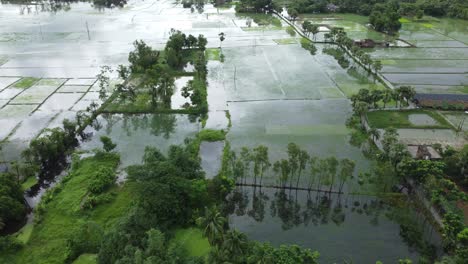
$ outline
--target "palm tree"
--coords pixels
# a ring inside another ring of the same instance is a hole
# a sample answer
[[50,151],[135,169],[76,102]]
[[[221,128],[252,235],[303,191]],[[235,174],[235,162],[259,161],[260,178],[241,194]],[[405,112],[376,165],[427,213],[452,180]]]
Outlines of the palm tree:
[[216,264],[222,264],[229,263],[228,261],[228,257],[225,249],[218,246],[213,246],[210,251],[208,256],[207,263]]
[[337,172],[338,160],[336,159],[337,158],[333,156],[326,159],[328,167],[329,181],[330,184],[329,193],[331,193],[335,180],[335,179]]
[[[253,149],[254,153],[254,167],[255,177],[258,173],[260,176],[260,186],[262,185],[262,181],[264,173],[271,165],[269,161],[268,152],[268,147],[261,145],[259,145],[259,146]],[[255,178],[255,184],[256,182],[256,176]]]
[[309,183],[308,189],[310,190],[312,188],[314,181],[315,183],[315,178],[316,178],[319,172],[318,163],[318,158],[316,157],[311,157],[309,161],[310,165]]
[[365,102],[360,101],[358,102],[357,102],[354,108],[354,112],[360,117],[361,125],[362,128],[365,129],[365,125],[364,124],[365,120],[365,116],[368,111],[368,104]]
[[197,219],[197,223],[203,230],[204,236],[206,236],[211,246],[222,244],[223,240],[224,229],[226,222],[227,224],[226,218],[223,217],[217,208],[213,206],[213,207],[209,208],[205,208],[205,215]]
[[250,254],[247,260],[247,263],[258,264],[268,264],[273,263],[275,262],[275,258],[272,253],[273,249],[271,245],[267,243],[255,243],[254,245],[253,252],[254,253]]
[[353,175],[355,167],[355,163],[351,160],[346,158],[340,161],[340,167],[341,167],[339,175],[340,180],[340,184],[339,191],[341,194],[345,181]]
[[298,159],[299,163],[298,170],[298,175],[297,179],[296,188],[298,188],[301,175],[302,171],[305,169],[310,157],[308,153],[306,151],[302,150],[299,151]]
[[384,104],[383,107],[384,108],[385,108],[387,103],[391,101],[392,97],[392,91],[388,89],[385,89],[383,92],[382,96],[382,100]]
[[247,248],[247,238],[245,234],[234,229],[235,230],[230,230],[225,234],[224,239],[223,248],[227,250],[230,253],[231,257],[242,256],[245,252]]

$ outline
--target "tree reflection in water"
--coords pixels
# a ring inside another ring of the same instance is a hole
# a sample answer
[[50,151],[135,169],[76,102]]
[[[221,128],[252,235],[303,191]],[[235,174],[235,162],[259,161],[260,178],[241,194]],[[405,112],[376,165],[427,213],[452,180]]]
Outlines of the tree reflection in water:
[[338,226],[342,225],[346,221],[348,214],[368,215],[369,223],[374,226],[379,225],[379,218],[383,212],[388,212],[391,207],[383,201],[379,199],[367,196],[355,195],[331,194],[327,192],[310,192],[297,190],[292,193],[283,189],[277,189],[239,186],[229,195],[224,209],[226,214],[240,216],[249,216],[257,222],[261,222],[265,219],[267,211],[266,209],[269,205],[269,216],[273,218],[279,218],[281,221],[281,226],[283,230],[288,230],[300,225],[308,226],[311,225],[315,226],[331,224]]

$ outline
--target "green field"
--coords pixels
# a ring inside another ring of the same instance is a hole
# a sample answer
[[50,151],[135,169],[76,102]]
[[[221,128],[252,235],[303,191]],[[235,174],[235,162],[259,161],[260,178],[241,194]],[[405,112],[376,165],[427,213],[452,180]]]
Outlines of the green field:
[[180,243],[187,251],[189,255],[195,257],[206,256],[210,250],[210,246],[207,239],[203,235],[202,230],[195,228],[188,228],[186,229],[179,229],[175,231],[175,236],[171,242],[174,243]]
[[[453,127],[440,114],[434,111],[424,110],[413,110],[391,111],[383,111],[372,111],[367,114],[368,119],[370,127],[382,128],[386,128],[390,127],[397,128],[419,128],[426,129],[430,128],[437,129],[450,129]],[[428,120],[433,120],[431,124],[416,124],[410,121],[411,115],[425,116]]]

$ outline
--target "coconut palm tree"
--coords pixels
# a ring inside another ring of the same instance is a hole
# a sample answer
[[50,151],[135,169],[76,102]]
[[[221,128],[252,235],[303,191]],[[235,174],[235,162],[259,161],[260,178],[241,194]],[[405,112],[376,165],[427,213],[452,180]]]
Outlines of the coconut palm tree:
[[205,208],[205,215],[197,219],[197,223],[203,230],[204,236],[206,236],[209,242],[212,246],[220,244],[223,242],[223,237],[225,224],[227,223],[226,218],[224,218],[216,207],[209,208]]
[[302,171],[305,170],[306,167],[310,157],[307,151],[301,150],[299,151],[298,160],[299,165],[298,168],[298,175],[297,179],[296,188],[300,187],[299,186],[299,183]]
[[349,178],[351,178],[354,172],[355,166],[355,162],[349,159],[346,158],[340,161],[340,171],[339,176],[340,182],[339,191],[341,194],[345,181]]
[[354,108],[354,112],[360,117],[361,125],[362,128],[365,129],[365,125],[364,124],[365,120],[365,116],[368,111],[368,104],[365,102],[360,101],[358,102],[357,102]]
[[241,256],[244,255],[247,249],[247,242],[248,242],[247,238],[245,234],[234,229],[233,230],[229,230],[224,236],[224,240],[223,247],[225,249],[230,253],[231,257]]

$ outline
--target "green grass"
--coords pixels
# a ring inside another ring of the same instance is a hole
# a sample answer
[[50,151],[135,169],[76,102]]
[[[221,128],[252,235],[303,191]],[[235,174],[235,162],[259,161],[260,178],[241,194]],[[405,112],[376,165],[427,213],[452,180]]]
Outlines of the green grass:
[[216,48],[208,48],[210,49],[206,49],[205,53],[206,53],[207,60],[213,60],[220,61],[220,53],[221,55],[220,49]]
[[33,231],[34,226],[33,223],[28,223],[19,231],[18,232],[16,236],[17,239],[24,244],[26,244],[29,240]]
[[20,80],[13,85],[14,88],[19,88],[26,89],[30,87],[34,84],[39,80],[38,78],[30,77],[25,77]]
[[[390,127],[397,128],[410,128],[433,129],[450,129],[454,128],[436,111],[420,110],[412,110],[390,111],[383,111],[372,111],[367,114],[368,120],[371,127],[382,128],[386,128]],[[433,125],[416,125],[410,122],[409,117],[412,114],[424,114],[429,116],[437,122]]]
[[33,185],[37,184],[37,178],[35,177],[28,177],[21,185],[23,190],[27,190],[33,186]]
[[412,22],[408,19],[403,17],[399,19],[399,22],[402,23],[407,23]]
[[95,254],[82,254],[72,263],[75,264],[96,264],[97,262],[97,255]]
[[226,133],[224,132],[226,131],[220,130],[205,129],[201,131],[200,131],[198,135],[198,137],[200,140],[201,141],[209,141],[211,142],[225,140]]
[[172,243],[178,243],[186,249],[188,254],[193,257],[197,257],[206,256],[210,250],[210,246],[208,240],[203,235],[202,230],[195,228],[189,228],[185,229],[179,229],[175,231],[175,235],[171,242]]
[[284,45],[295,44],[299,43],[297,41],[297,39],[293,38],[286,38],[282,39],[273,39],[273,41],[280,45]]
[[34,225],[28,241],[28,230],[20,234],[20,238],[27,241],[24,247],[13,256],[4,256],[0,255],[0,263],[63,263],[66,257],[67,247],[67,239],[74,236],[76,231],[76,227],[83,223],[91,221],[98,223],[105,229],[111,226],[117,219],[125,214],[132,201],[132,187],[129,182],[121,187],[115,186],[108,191],[116,194],[110,202],[98,205],[93,209],[84,210],[80,208],[84,199],[87,195],[87,187],[97,168],[106,168],[116,169],[119,162],[119,156],[115,154],[105,154],[99,156],[89,157],[77,162],[73,163],[72,168],[68,176],[64,178],[62,183],[55,187],[55,191],[50,191],[45,194],[41,203],[38,207],[44,207],[44,212],[35,216],[37,221]]

